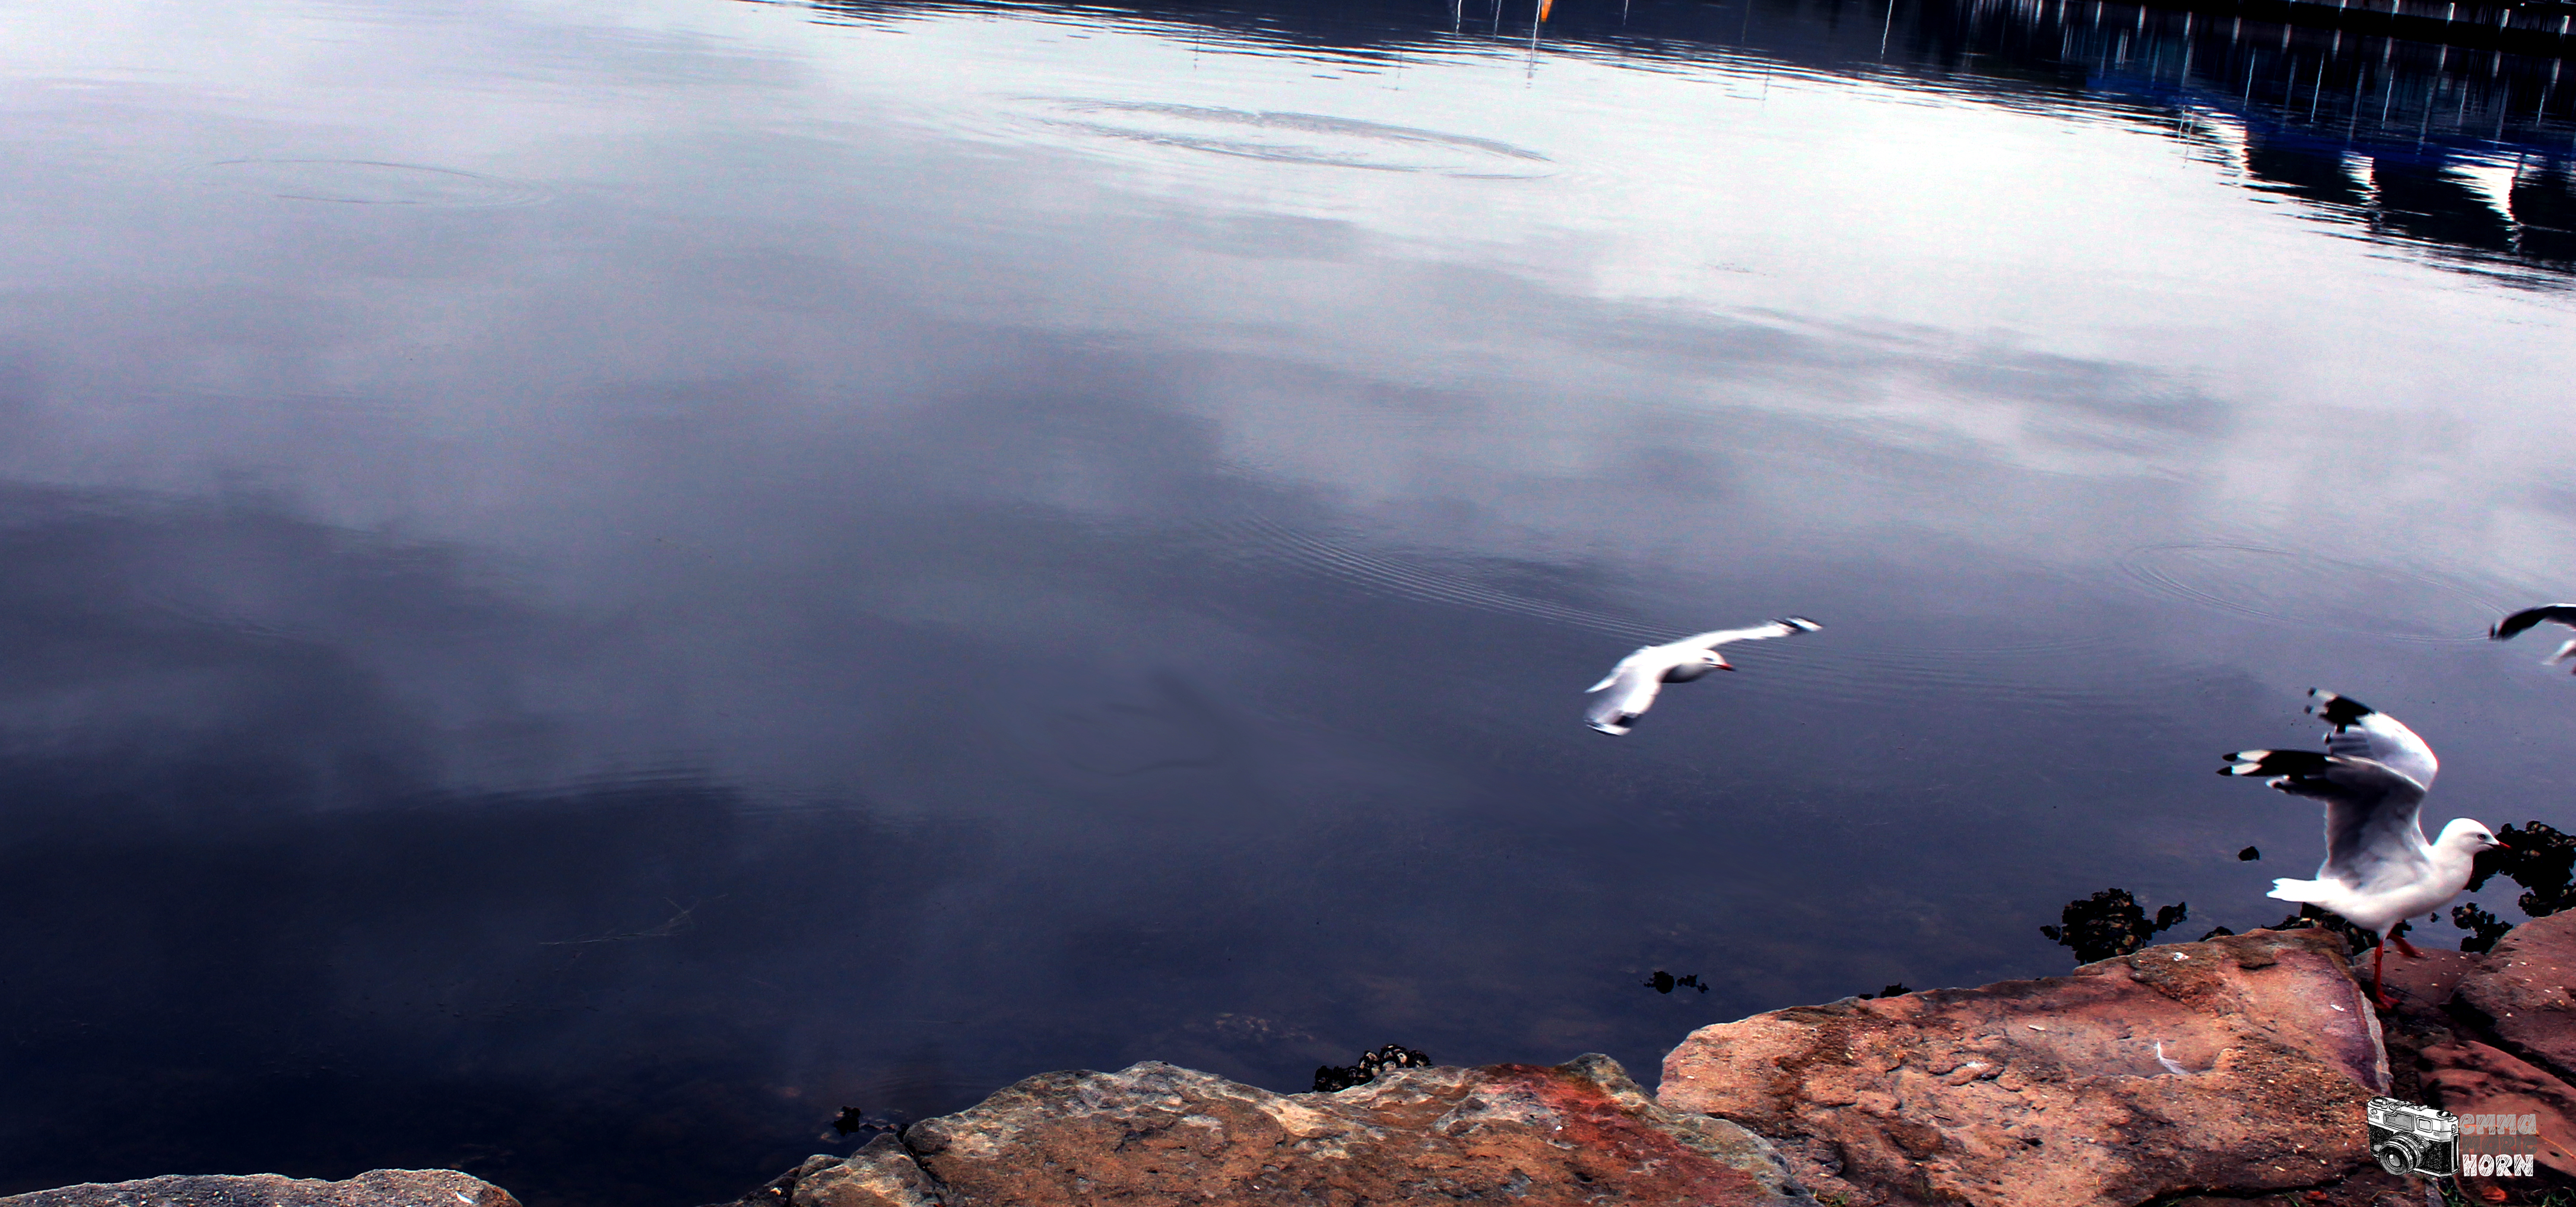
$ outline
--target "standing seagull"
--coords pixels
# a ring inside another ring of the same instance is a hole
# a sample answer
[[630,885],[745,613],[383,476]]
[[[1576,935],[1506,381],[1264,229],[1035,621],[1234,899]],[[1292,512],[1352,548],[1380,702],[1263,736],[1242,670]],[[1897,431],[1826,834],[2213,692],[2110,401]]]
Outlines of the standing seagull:
[[[2576,628],[2576,604],[2559,603],[2525,609],[2508,616],[2491,628],[2489,637],[2494,640],[2508,640],[2544,621],[2549,621]],[[2557,651],[2544,661],[2544,665],[2576,658],[2576,639],[2571,639],[2560,646]],[[2571,673],[2576,673],[2576,667],[2571,667]]]
[[2392,930],[2402,919],[2446,905],[2466,887],[2478,852],[2503,845],[2483,824],[2466,818],[2449,821],[2435,842],[2427,843],[2420,829],[2420,810],[2439,763],[2421,738],[2395,719],[2335,693],[2314,690],[2308,711],[2333,726],[2326,736],[2326,752],[2249,750],[2222,756],[2232,763],[2220,775],[2269,776],[2269,787],[2324,801],[2327,854],[2314,880],[2276,879],[2268,897],[2317,905],[2381,936],[2373,973],[2374,993],[2381,1008],[2391,1007],[2380,981],[2386,948],[2393,940],[2408,957],[2419,954]]
[[1663,682],[1688,682],[1712,670],[1735,670],[1715,648],[1732,642],[1780,637],[1820,630],[1819,623],[1794,615],[1754,627],[1701,633],[1662,645],[1641,647],[1621,660],[1602,680],[1586,690],[1595,693],[1610,689],[1587,712],[1587,724],[1604,734],[1619,735],[1629,733],[1631,723],[1651,706]]

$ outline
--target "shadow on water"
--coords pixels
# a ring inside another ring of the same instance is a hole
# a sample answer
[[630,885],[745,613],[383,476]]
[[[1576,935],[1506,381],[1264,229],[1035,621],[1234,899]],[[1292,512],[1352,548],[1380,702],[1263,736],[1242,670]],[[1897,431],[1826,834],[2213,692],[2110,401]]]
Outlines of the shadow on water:
[[[467,1168],[544,1205],[574,1186],[590,1201],[695,1202],[730,1196],[744,1175],[801,1157],[816,1105],[803,1097],[899,1065],[919,1044],[864,1024],[891,1011],[886,986],[920,975],[905,917],[981,844],[963,827],[890,827],[857,801],[776,814],[750,808],[743,791],[684,770],[616,775],[548,790],[459,794],[441,786],[437,717],[392,696],[362,650],[457,659],[564,627],[522,612],[496,637],[508,606],[438,547],[370,539],[290,517],[262,499],[185,503],[19,487],[0,497],[0,551],[20,569],[0,585],[0,627],[10,649],[0,768],[10,807],[0,838],[0,916],[35,923],[0,928],[1,1132],[12,1155],[0,1193],[184,1170],[339,1177],[382,1166]],[[884,1105],[918,1115],[958,1108],[986,1089],[987,1070],[950,1068],[880,1094]]]
[[[794,1002],[838,998],[854,1022],[876,1012],[836,966],[803,958],[808,944],[873,958],[876,973],[898,976],[911,957],[892,919],[929,885],[923,855],[955,839],[892,836],[857,810],[745,821],[731,792],[683,780],[594,787],[526,797],[320,813],[258,823],[238,817],[220,833],[166,816],[155,781],[190,784],[201,806],[214,782],[231,782],[245,807],[277,786],[277,770],[210,750],[192,758],[107,753],[84,763],[9,769],[22,803],[79,811],[79,834],[18,836],[0,854],[0,910],[54,924],[0,938],[9,1029],[11,1191],[89,1179],[233,1168],[246,1158],[291,1175],[340,1177],[372,1167],[463,1167],[542,1203],[567,1184],[600,1201],[715,1200],[740,1189],[710,1169],[760,1170],[800,1158],[814,1069],[788,1067],[781,1039],[812,1030]],[[981,1090],[953,1082],[922,1086],[893,1104],[917,1115],[958,1108]],[[667,902],[675,891],[704,897],[676,926]],[[745,1079],[745,1066],[777,1070],[769,1085]]]

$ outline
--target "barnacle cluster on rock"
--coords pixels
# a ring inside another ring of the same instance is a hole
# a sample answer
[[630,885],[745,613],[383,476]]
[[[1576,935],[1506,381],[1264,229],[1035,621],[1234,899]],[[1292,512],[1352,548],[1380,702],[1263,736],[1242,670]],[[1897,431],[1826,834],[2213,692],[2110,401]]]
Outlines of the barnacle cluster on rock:
[[1708,992],[1709,986],[1701,981],[1696,973],[1678,977],[1658,968],[1650,978],[1643,982],[1643,986],[1654,990],[1659,993],[1670,994],[1676,987],[1697,989],[1703,993]]
[[2144,946],[2155,935],[2180,923],[2187,916],[2187,903],[2160,907],[2151,923],[2145,911],[2127,889],[2109,888],[2069,903],[2062,909],[2060,926],[2041,926],[2042,935],[2073,950],[2082,964],[2129,954]]
[[2520,828],[2508,824],[2496,836],[2507,845],[2478,853],[2467,889],[2476,892],[2492,877],[2500,874],[2527,889],[2516,903],[2530,918],[2543,917],[2576,906],[2576,888],[2571,888],[2571,878],[2576,878],[2576,838],[2535,820]]
[[1372,1081],[1380,1071],[1391,1068],[1413,1068],[1430,1067],[1433,1061],[1422,1052],[1390,1043],[1373,1052],[1364,1053],[1353,1066],[1319,1066],[1314,1077],[1314,1092],[1333,1092]]
[[[2479,852],[2466,890],[2475,892],[2499,875],[2525,888],[2516,905],[2534,920],[2576,907],[2576,837],[2535,820],[2521,827],[2506,825],[2497,834],[2507,845]],[[2143,910],[2126,890],[2109,889],[2065,906],[2062,926],[2042,926],[2044,935],[2070,948],[2085,962],[2131,953],[2159,931],[2183,918],[2182,904],[2160,909],[2151,927]],[[2375,948],[2380,937],[2314,905],[2307,904],[2265,929],[2320,928],[2344,936],[2350,952],[2357,954]],[[2472,902],[2453,906],[2449,915],[2456,928],[2470,933],[2461,940],[2460,951],[2488,953],[2514,925]],[[2259,850],[2249,846],[2237,853],[2240,861],[2260,859]],[[2236,933],[2220,926],[2202,940]],[[2401,921],[2393,933],[2403,937],[2413,924]]]
[[2491,951],[2497,941],[2512,928],[2512,924],[2503,921],[2495,915],[2474,904],[2461,904],[2452,909],[2451,916],[2455,926],[2473,933],[2461,940],[2460,948],[2463,952],[2478,953]]

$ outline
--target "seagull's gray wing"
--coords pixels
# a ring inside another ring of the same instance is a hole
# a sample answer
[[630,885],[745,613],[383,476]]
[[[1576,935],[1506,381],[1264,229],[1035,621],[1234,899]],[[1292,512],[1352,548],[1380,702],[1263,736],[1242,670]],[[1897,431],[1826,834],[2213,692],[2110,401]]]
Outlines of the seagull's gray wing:
[[2371,761],[2413,781],[2420,791],[2428,791],[2438,770],[2438,760],[2425,742],[2406,725],[2359,702],[2328,691],[2312,690],[2313,701],[2307,710],[2333,726],[2325,738],[2328,756]]
[[2269,777],[2268,785],[2280,791],[2324,802],[2327,854],[2317,873],[2318,879],[2339,881],[2365,892],[2417,882],[2429,866],[2429,850],[2420,828],[2420,810],[2426,794],[2423,786],[2408,776],[2372,760],[2306,751],[2250,750],[2227,755],[2233,764],[2220,774]]
[[2508,640],[2543,622],[2554,622],[2576,628],[2576,604],[2558,603],[2525,609],[2509,615],[2492,627],[2489,636],[2495,640]]
[[1758,626],[1701,633],[1670,643],[1675,646],[1699,649],[1706,649],[1733,642],[1781,637],[1820,630],[1821,626],[1812,620],[1795,616],[1781,618]]
[[1628,733],[1630,722],[1649,708],[1658,694],[1669,660],[1657,657],[1662,647],[1646,647],[1636,651],[1621,661],[1608,676],[1588,691],[1604,693],[1586,710],[1587,723],[1596,730],[1615,735]]
[[1658,647],[1641,647],[1624,657],[1598,682],[1586,689],[1587,693],[1599,692],[1614,685],[1630,669],[1653,655]]

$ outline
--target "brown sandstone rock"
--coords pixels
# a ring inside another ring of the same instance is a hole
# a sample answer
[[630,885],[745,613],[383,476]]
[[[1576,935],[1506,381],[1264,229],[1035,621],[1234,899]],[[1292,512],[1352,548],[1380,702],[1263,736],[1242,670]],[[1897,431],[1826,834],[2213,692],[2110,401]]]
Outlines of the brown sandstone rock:
[[824,1157],[810,1159],[790,1192],[792,1207],[942,1207],[942,1202],[926,1173],[892,1135],[880,1135],[846,1161]]
[[1154,1061],[1116,1073],[1058,1072],[1024,1080],[966,1112],[916,1124],[903,1140],[940,1184],[946,1207],[1204,1203],[1275,1204],[1513,1203],[1529,1207],[1606,1203],[1787,1204],[1813,1202],[1792,1186],[1768,1144],[1730,1123],[1669,1112],[1653,1104],[1612,1060],[1594,1054],[1554,1068],[1525,1065],[1400,1070],[1339,1093],[1282,1095]]
[[2454,1008],[2493,1032],[2499,1047],[2564,1079],[2576,1076],[2576,914],[2562,913],[2526,922],[2512,930],[2460,981],[2454,997]]
[[1025,1079],[966,1112],[916,1123],[897,1142],[882,1136],[847,1162],[819,1156],[743,1201],[817,1207],[1066,1207],[1079,1204],[1353,1207],[1363,1204],[1509,1204],[1520,1207],[1645,1203],[1724,1207],[1815,1207],[1766,1142],[1732,1123],[1657,1107],[1608,1057],[1589,1055],[1557,1067],[1521,1065],[1400,1070],[1338,1093],[1283,1095],[1155,1061],[1114,1073],[1060,1072]]
[[84,1184],[0,1198],[0,1207],[520,1207],[509,1192],[466,1174],[445,1170],[376,1170],[342,1181],[292,1179],[273,1174],[237,1176],[168,1176],[110,1184]]
[[[2426,948],[2415,958],[2392,953],[2384,963],[2386,990],[2401,1012],[2439,1008],[2451,1000],[2464,977],[2478,969],[2486,957],[2465,952]],[[2355,959],[2356,975],[2367,982],[2367,955]]]
[[[2205,942],[2160,946],[2078,968],[2072,976],[1791,1009],[1699,1029],[1667,1058],[1659,1099],[1665,1106],[1727,1117],[1779,1142],[1794,1172],[1824,1197],[1885,1204],[1971,1203],[1986,1207],[2120,1207],[2203,1192],[2233,1198],[2359,1179],[2338,1201],[2365,1201],[2403,1185],[2370,1180],[2362,1106],[2389,1083],[2376,1017],[2344,962],[2341,938],[2320,930],[2225,936]],[[2157,1060],[2156,1042],[2184,1072],[2172,1073]]]
[[2554,1077],[2489,1045],[2471,1041],[2423,1049],[2419,1057],[2429,1068],[2422,1079],[2433,1104],[2464,1117],[2480,1114],[2537,1115],[2538,1163],[2566,1175],[2576,1175],[2576,1091]]

